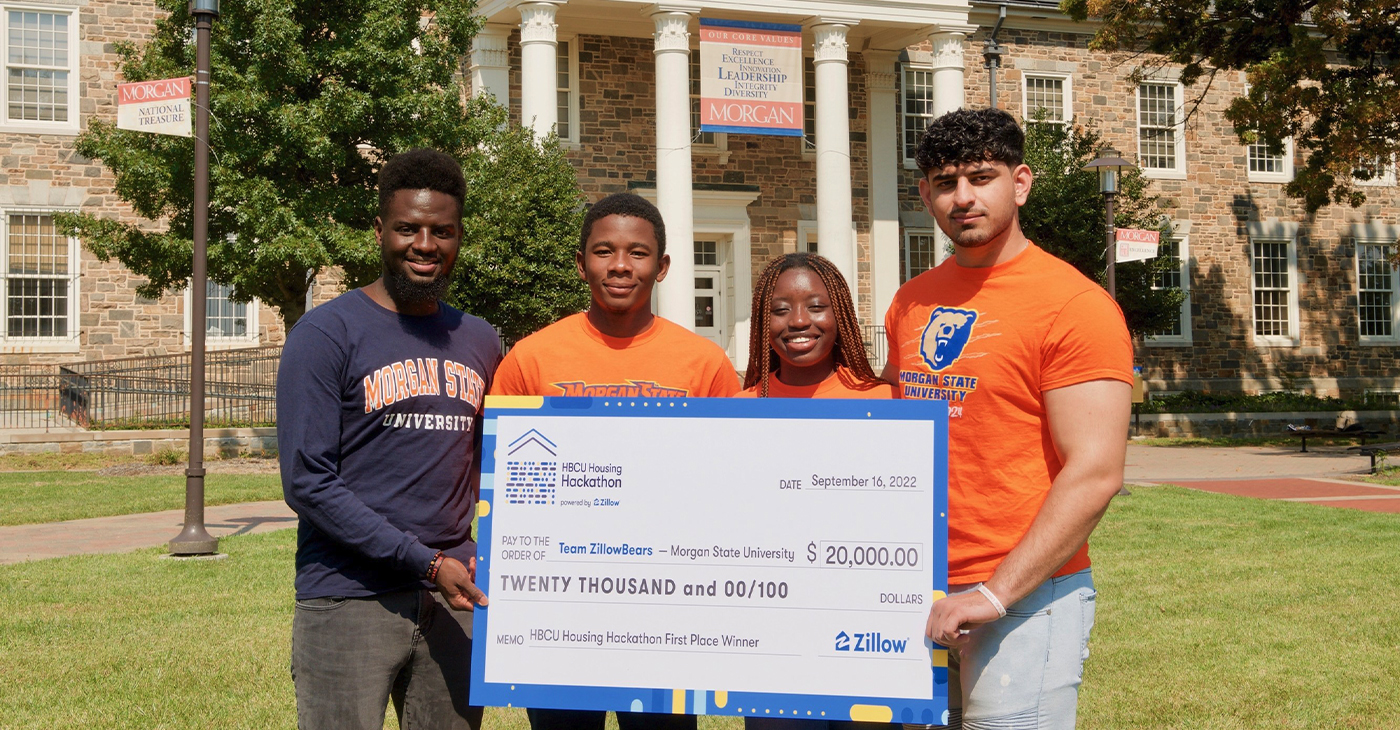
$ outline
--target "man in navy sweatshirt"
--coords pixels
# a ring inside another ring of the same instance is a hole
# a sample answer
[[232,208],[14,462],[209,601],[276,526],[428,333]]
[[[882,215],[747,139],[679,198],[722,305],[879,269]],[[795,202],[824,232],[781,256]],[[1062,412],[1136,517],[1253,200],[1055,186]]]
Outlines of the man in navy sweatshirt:
[[382,260],[381,278],[306,313],[288,335],[278,374],[278,437],[285,500],[299,515],[291,666],[301,729],[380,728],[391,697],[402,728],[480,728],[482,709],[468,705],[472,609],[488,601],[475,584],[475,546],[471,532],[478,488],[481,405],[501,356],[500,340],[489,323],[441,303],[460,247],[465,180],[456,160],[433,150],[412,150],[389,159],[379,175],[379,213],[374,225]]

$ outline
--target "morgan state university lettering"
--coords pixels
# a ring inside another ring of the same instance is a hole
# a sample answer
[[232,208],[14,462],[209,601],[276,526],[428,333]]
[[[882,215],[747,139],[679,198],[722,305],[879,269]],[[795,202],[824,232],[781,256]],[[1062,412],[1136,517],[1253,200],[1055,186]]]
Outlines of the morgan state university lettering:
[[363,378],[365,413],[371,413],[388,405],[418,396],[435,396],[444,393],[450,398],[459,398],[479,410],[485,386],[483,378],[471,368],[450,360],[443,361],[441,371],[443,379],[439,380],[439,364],[437,358],[417,358],[395,362],[378,369]]

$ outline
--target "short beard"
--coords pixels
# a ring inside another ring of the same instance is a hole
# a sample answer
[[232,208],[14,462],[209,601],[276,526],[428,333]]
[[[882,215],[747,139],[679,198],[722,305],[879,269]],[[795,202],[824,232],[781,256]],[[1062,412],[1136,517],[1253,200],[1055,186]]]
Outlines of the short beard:
[[411,307],[417,305],[435,303],[442,299],[452,283],[450,268],[429,282],[421,282],[411,279],[401,268],[388,270],[384,278],[384,286],[391,299],[398,305]]

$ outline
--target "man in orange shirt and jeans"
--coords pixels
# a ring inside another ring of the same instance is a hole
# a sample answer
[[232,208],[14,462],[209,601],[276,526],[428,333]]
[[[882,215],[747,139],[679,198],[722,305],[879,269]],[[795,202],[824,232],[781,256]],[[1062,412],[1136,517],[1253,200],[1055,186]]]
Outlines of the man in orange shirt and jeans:
[[1103,288],[1025,238],[1018,222],[1018,208],[1027,201],[1034,175],[1023,162],[1023,132],[1009,113],[988,109],[954,111],[933,121],[920,142],[916,159],[924,176],[919,185],[922,200],[955,246],[955,257],[903,285],[885,316],[890,355],[884,378],[897,383],[902,398],[945,400],[949,407],[949,596],[931,604],[927,636],[949,649],[951,728],[1073,729],[1095,603],[1087,540],[1122,481],[1130,407],[1132,346],[1121,312]]
[[[710,341],[651,313],[651,296],[655,284],[664,279],[670,262],[665,252],[665,227],[657,207],[635,194],[619,193],[604,198],[590,208],[584,219],[576,261],[579,274],[590,286],[592,302],[588,311],[565,318],[519,341],[496,369],[491,395],[585,396],[654,398],[675,397],[729,397],[739,392],[738,376],[723,350]],[[533,709],[528,711],[532,730],[603,730],[606,712]],[[694,730],[697,725],[695,716],[618,712],[621,730]]]

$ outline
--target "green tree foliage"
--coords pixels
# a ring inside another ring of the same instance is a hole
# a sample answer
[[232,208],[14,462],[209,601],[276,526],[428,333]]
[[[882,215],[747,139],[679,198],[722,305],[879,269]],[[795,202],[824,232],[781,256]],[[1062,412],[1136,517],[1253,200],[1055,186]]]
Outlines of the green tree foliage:
[[[565,315],[581,311],[590,303],[589,289],[576,273],[575,254],[584,212],[572,166],[559,150],[556,138],[551,137],[541,149],[530,130],[516,125],[490,137],[477,151],[464,159],[464,171],[469,191],[464,212],[464,241],[450,298],[453,304],[498,325],[506,342],[514,342]],[[504,123],[504,112],[496,108],[500,121]]]
[[[479,24],[472,0],[243,0],[223,4],[212,35],[211,192],[208,263],[210,279],[232,286],[234,300],[258,299],[278,309],[288,327],[301,316],[311,277],[329,267],[341,267],[347,288],[373,280],[381,269],[371,227],[377,211],[376,176],[383,159],[421,145],[441,149],[462,161],[470,179],[468,216],[491,216],[492,226],[473,218],[455,293],[461,301],[479,302],[473,268],[486,267],[482,281],[500,291],[500,278],[517,273],[510,259],[517,243],[543,266],[561,259],[535,232],[574,224],[582,197],[557,145],[523,146],[521,131],[506,124],[503,110],[490,101],[464,99],[460,67]],[[84,213],[59,215],[59,224],[103,261],[114,259],[149,280],[137,291],[150,298],[186,288],[192,265],[193,140],[121,130],[95,119],[75,144],[78,153],[101,161],[115,176],[117,195],[151,224],[133,225]],[[194,74],[193,20],[184,0],[155,0],[168,15],[157,22],[152,38],[142,45],[120,44],[121,77],[129,82]],[[534,312],[524,325],[493,315],[508,332],[542,323],[544,309],[556,316],[577,308],[574,301],[552,289],[536,293],[533,286],[555,283],[536,275],[514,283],[513,297],[533,300],[511,312]]]
[[1393,163],[1400,148],[1400,7],[1392,0],[1062,0],[1061,9],[1080,21],[1092,16],[1103,21],[1092,47],[1147,52],[1154,55],[1137,69],[1139,73],[1165,65],[1178,66],[1184,85],[1203,84],[1197,103],[1223,71],[1245,71],[1250,85],[1249,95],[1233,100],[1226,112],[1242,142],[1261,142],[1278,152],[1289,137],[1307,158],[1286,188],[1288,195],[1301,200],[1310,213],[1332,202],[1361,206],[1365,198],[1354,182],[1375,177]]
[[[1082,168],[1097,157],[1101,144],[1098,133],[1078,126],[1037,122],[1026,123],[1025,161],[1036,175],[1028,201],[1019,214],[1022,228],[1028,237],[1049,252],[1066,261],[1093,280],[1103,284],[1106,280],[1106,233],[1104,205],[1097,174]],[[1165,257],[1116,265],[1116,296],[1133,336],[1141,336],[1169,329],[1179,316],[1183,293],[1178,289],[1153,289],[1153,284],[1174,267]],[[1168,231],[1156,206],[1157,196],[1149,194],[1147,180],[1135,169],[1119,177],[1119,192],[1115,200],[1115,225],[1121,227]]]

